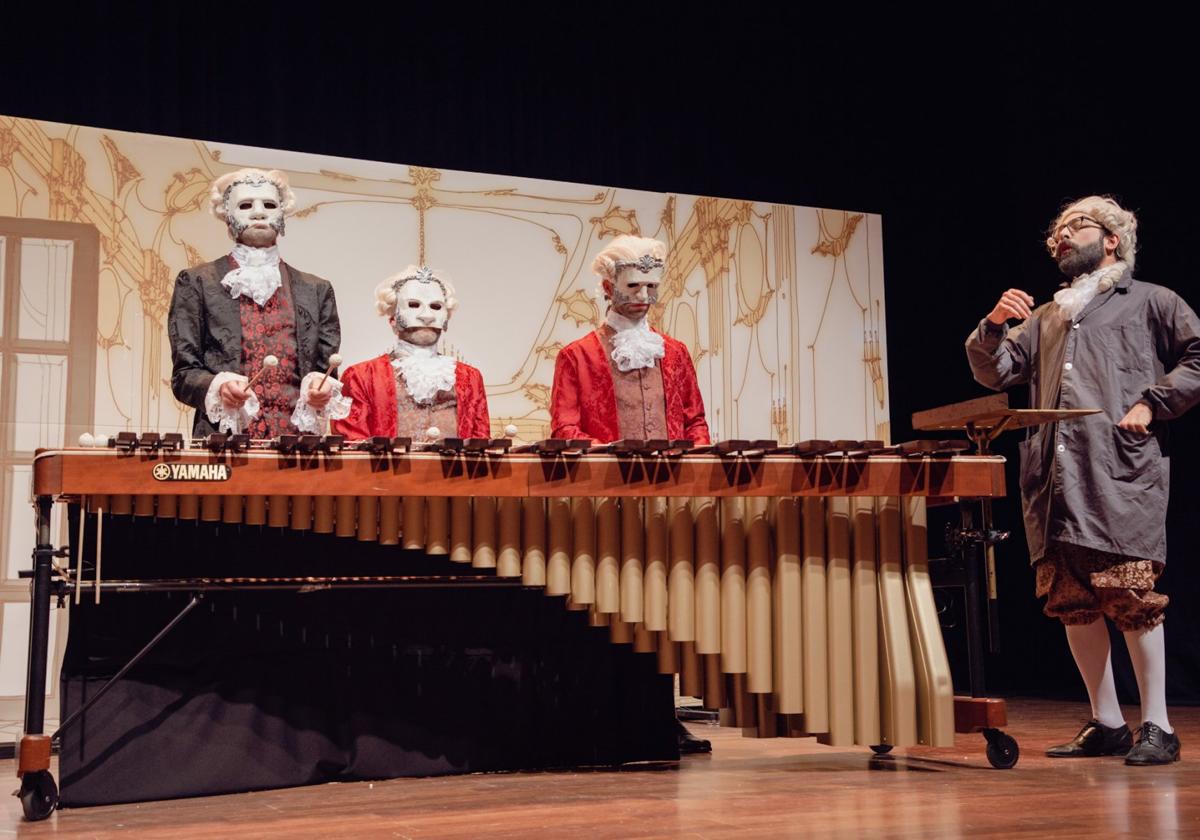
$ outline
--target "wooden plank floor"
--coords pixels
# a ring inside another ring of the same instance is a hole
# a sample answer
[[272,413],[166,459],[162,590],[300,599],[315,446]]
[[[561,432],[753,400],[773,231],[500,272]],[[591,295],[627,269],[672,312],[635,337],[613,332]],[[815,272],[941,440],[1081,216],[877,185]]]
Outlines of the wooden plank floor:
[[[1173,723],[1184,742],[1184,761],[1164,768],[1129,768],[1116,758],[1070,761],[1046,759],[1041,751],[1072,736],[1088,714],[1083,704],[1013,701],[1007,731],[1019,740],[1023,756],[1013,771],[992,770],[985,760],[982,736],[960,735],[954,748],[904,750],[894,758],[872,759],[867,750],[824,747],[811,740],[756,740],[703,724],[692,729],[715,743],[713,756],[694,756],[666,767],[596,771],[498,774],[329,785],[226,796],[59,811],[44,823],[22,823],[18,800],[4,796],[0,836],[221,838],[504,838],[556,837],[621,838],[772,838],[895,837],[1200,837],[1200,760],[1200,709],[1173,709]],[[16,788],[11,760],[0,764]]]

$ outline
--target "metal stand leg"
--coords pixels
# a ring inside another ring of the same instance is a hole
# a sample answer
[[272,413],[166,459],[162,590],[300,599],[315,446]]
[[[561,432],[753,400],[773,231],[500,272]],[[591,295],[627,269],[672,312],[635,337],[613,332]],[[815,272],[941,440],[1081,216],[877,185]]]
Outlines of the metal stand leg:
[[65,728],[74,722],[96,703],[99,699],[133,667],[151,651],[201,600],[202,595],[196,593],[179,613],[114,675],[91,697],[79,708],[72,712],[60,725],[52,737],[57,739]]
[[[966,621],[968,662],[970,691],[971,697],[982,697],[986,691],[980,608],[981,597],[979,556],[976,541],[967,539],[960,544],[965,595],[964,606]],[[960,502],[961,530],[967,534],[974,531],[973,502]]]
[[37,540],[33,555],[33,579],[31,584],[30,621],[24,731],[17,745],[15,766],[22,783],[17,794],[21,801],[25,817],[30,820],[45,819],[58,804],[58,791],[50,770],[51,739],[43,733],[45,718],[45,692],[48,657],[52,558],[55,554],[51,541],[51,511],[53,500],[48,496],[39,496],[36,501],[36,522]]
[[995,552],[994,544],[996,540],[1006,538],[1007,534],[1000,536],[993,529],[991,500],[985,497],[981,502],[981,530],[983,534],[984,568],[986,579],[986,604],[988,628],[988,651],[994,654],[1000,651],[999,607],[996,577]]
[[49,637],[49,622],[51,591],[50,580],[54,550],[51,544],[50,519],[52,500],[48,497],[38,497],[36,504],[37,543],[33,554],[34,576],[31,585],[31,603],[25,716],[24,727],[25,734],[42,734],[44,726],[46,673]]
[[[1008,533],[994,531],[990,498],[979,499],[981,506],[979,528],[974,525],[973,501],[960,501],[961,527],[952,540],[962,562],[968,642],[970,697],[955,697],[956,732],[982,732],[987,742],[986,753],[989,763],[999,769],[1011,769],[1019,760],[1018,742],[999,728],[1008,724],[1005,700],[983,697],[986,690],[984,666],[983,624],[980,612],[981,604],[986,611],[988,652],[999,652],[999,617],[994,544],[1008,538]],[[1004,427],[1004,423],[990,431],[975,429],[968,423],[968,433],[978,449],[978,454],[987,454],[990,442]],[[986,586],[986,592],[981,594],[981,584]]]

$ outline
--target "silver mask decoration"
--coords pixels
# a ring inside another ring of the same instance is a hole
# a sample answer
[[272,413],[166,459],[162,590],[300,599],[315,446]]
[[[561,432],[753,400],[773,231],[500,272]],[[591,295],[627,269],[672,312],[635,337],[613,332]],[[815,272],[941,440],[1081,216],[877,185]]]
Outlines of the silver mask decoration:
[[649,254],[646,254],[636,260],[622,260],[614,261],[614,275],[622,270],[626,268],[635,268],[640,272],[644,274],[657,269],[662,269],[665,263],[663,259],[655,257]]
[[449,297],[446,288],[442,281],[435,277],[432,269],[426,266],[422,266],[417,270],[415,274],[406,275],[397,279],[392,285],[392,290],[398,293],[405,283],[413,280],[423,283],[436,283],[441,290],[444,297]]

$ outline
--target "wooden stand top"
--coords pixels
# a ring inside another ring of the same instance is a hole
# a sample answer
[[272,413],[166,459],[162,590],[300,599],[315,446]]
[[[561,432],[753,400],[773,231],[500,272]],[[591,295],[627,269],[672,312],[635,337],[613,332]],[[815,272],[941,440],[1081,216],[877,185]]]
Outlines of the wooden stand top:
[[971,432],[998,429],[1008,430],[1068,420],[1101,412],[1101,409],[1016,409],[1008,407],[1008,394],[996,394],[913,413],[912,418],[913,428],[920,431],[938,431],[959,430]]

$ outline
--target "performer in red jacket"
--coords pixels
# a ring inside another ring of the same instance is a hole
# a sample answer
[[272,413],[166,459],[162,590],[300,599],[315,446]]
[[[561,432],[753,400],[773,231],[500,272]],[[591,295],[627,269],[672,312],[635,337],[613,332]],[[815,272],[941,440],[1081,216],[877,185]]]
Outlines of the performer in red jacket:
[[626,235],[618,237],[594,259],[592,269],[600,279],[609,306],[604,325],[564,348],[557,356],[551,403],[551,435],[556,438],[589,439],[603,443],[621,439],[688,439],[699,445],[710,443],[704,407],[691,357],[684,344],[652,329],[646,320],[650,306],[656,303],[667,247],[657,240]]
[[343,394],[353,400],[348,418],[333,422],[333,431],[352,441],[374,436],[405,437],[424,442],[443,437],[479,438],[490,437],[490,423],[482,375],[477,369],[438,352],[437,345],[458,302],[448,281],[427,267],[411,266],[384,281],[376,288],[376,309],[387,318],[398,339],[389,352],[347,368],[342,378]]
[[[647,322],[648,309],[657,301],[667,250],[662,241],[625,235],[615,238],[594,260],[591,268],[598,277],[609,305],[604,325],[564,348],[557,356],[551,402],[551,433],[554,438],[590,439],[601,444],[623,439],[654,440],[690,440],[701,446],[710,442],[704,407],[691,357],[684,344],[652,329]],[[711,752],[711,742],[695,737],[677,720],[677,739],[681,753]]]

